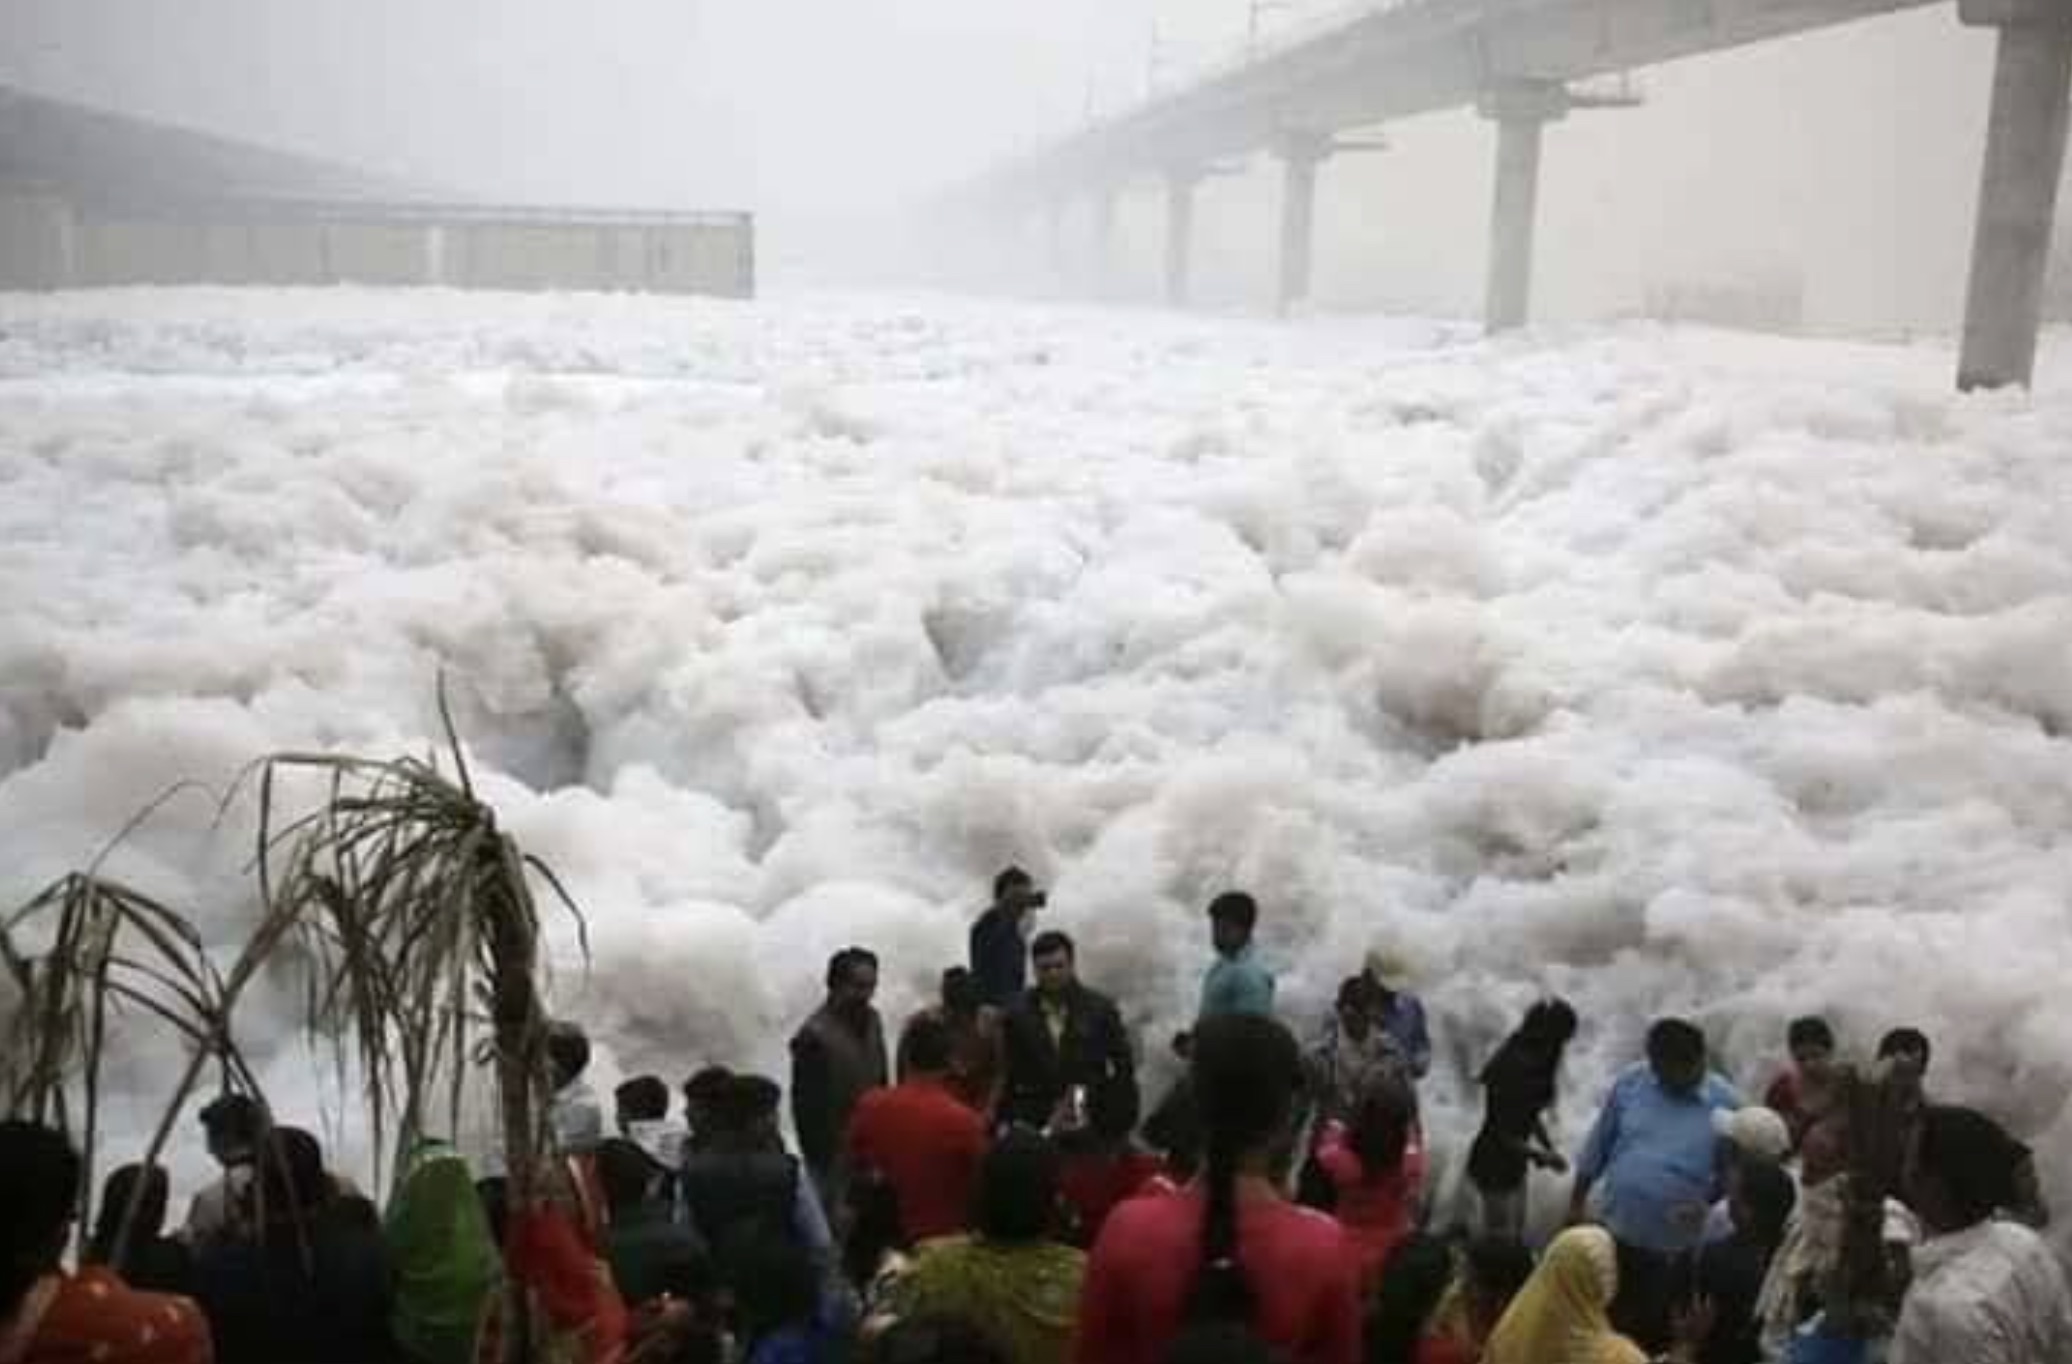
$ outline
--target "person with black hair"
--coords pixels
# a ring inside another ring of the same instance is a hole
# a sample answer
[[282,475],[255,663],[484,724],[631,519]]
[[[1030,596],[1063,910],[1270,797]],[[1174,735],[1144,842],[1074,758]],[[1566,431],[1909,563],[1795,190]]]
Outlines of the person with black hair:
[[970,1196],[987,1144],[986,1121],[948,1090],[953,1055],[951,1031],[942,1020],[916,1017],[904,1036],[899,1085],[866,1092],[856,1105],[847,1133],[847,1155],[853,1175],[882,1178],[890,1187],[899,1207],[902,1225],[909,1238],[916,1242],[961,1231],[968,1225]]
[[1002,1010],[1011,1007],[1027,987],[1028,954],[1026,949],[1028,920],[1034,911],[1046,905],[1047,899],[1027,871],[1011,865],[995,877],[992,903],[973,924],[969,936],[970,972],[980,1004]]
[[1579,1020],[1569,1003],[1557,998],[1535,1001],[1520,1024],[1484,1066],[1479,1079],[1484,1092],[1484,1119],[1468,1155],[1467,1176],[1479,1196],[1484,1234],[1522,1240],[1526,1222],[1529,1170],[1536,1166],[1561,1175],[1569,1167],[1547,1131],[1546,1118],[1556,1102],[1558,1076],[1568,1043],[1574,1038]]
[[1816,1016],[1794,1018],[1787,1027],[1787,1043],[1791,1063],[1765,1090],[1763,1105],[1782,1116],[1791,1132],[1792,1148],[1796,1150],[1812,1122],[1832,1105],[1837,1045],[1834,1031],[1826,1019]]
[[400,1358],[391,1333],[394,1269],[376,1217],[363,1198],[339,1196],[315,1137],[302,1129],[275,1126],[263,1138],[259,1155],[255,1234],[247,1241],[214,1244],[196,1255],[198,1293],[215,1331],[219,1364],[374,1364]]
[[1339,985],[1331,1018],[1326,1021],[1321,1036],[1305,1057],[1316,1124],[1350,1120],[1362,1097],[1376,1080],[1396,1078],[1412,1082],[1408,1060],[1392,1034],[1379,1025],[1377,993],[1365,975],[1347,977]]
[[686,1156],[710,1141],[714,1124],[714,1116],[734,1078],[733,1072],[724,1066],[710,1065],[702,1068],[687,1079],[682,1088],[684,1099],[684,1118],[687,1131],[684,1152]]
[[563,1156],[586,1155],[594,1151],[604,1136],[602,1107],[594,1091],[584,1077],[591,1059],[591,1046],[586,1033],[576,1022],[556,1021],[548,1025],[545,1042],[552,1091],[549,1106],[549,1124],[557,1148]]
[[1422,1364],[1421,1344],[1456,1280],[1455,1257],[1447,1244],[1439,1238],[1420,1234],[1407,1238],[1391,1252],[1379,1272],[1366,1321],[1366,1364]]
[[1062,1161],[1058,1180],[1060,1201],[1067,1217],[1062,1239],[1083,1249],[1094,1243],[1112,1210],[1140,1192],[1166,1168],[1158,1157],[1137,1147],[1132,1140],[1129,1110],[1111,1102],[1108,1089],[1095,1089],[1090,1096],[1087,1128],[1060,1141]]
[[922,1019],[932,1019],[948,1027],[951,1039],[951,1063],[946,1087],[975,1112],[991,1117],[998,1105],[1001,1077],[1000,1010],[983,1003],[976,977],[967,967],[953,966],[942,971],[938,1003],[913,1016],[909,1028]]
[[1060,1163],[1054,1144],[1027,1128],[1013,1128],[1005,1134],[984,1159],[972,1203],[973,1234],[922,1245],[917,1261],[894,1289],[886,1308],[895,1318],[943,1316],[968,1321],[1004,1347],[1011,1364],[1062,1364],[1067,1356],[1085,1270],[1085,1256],[1055,1239]]
[[[1142,1124],[1141,1135],[1146,1146],[1161,1158],[1164,1170],[1152,1186],[1169,1192],[1191,1181],[1200,1169],[1203,1142],[1200,1120],[1190,1076],[1184,1067]],[[1174,1054],[1186,1065],[1191,1064],[1192,1032],[1186,1030],[1173,1039]]]
[[1877,1048],[1875,1073],[1881,1076],[1897,1112],[1898,1144],[1901,1155],[1900,1183],[1903,1188],[1910,1178],[1918,1139],[1920,1118],[1931,1101],[1926,1092],[1925,1079],[1932,1055],[1932,1045],[1926,1034],[1911,1025],[1892,1028],[1881,1038]]
[[1350,1123],[1328,1123],[1317,1148],[1316,1161],[1333,1186],[1335,1214],[1347,1233],[1348,1246],[1364,1287],[1374,1285],[1382,1267],[1414,1229],[1426,1162],[1418,1134],[1416,1098],[1407,1076],[1376,1079],[1361,1099]]
[[1729,1083],[1710,1070],[1705,1035],[1689,1021],[1666,1017],[1653,1024],[1647,1036],[1647,1061],[1627,1068],[1616,1081],[1578,1160],[1570,1210],[1571,1224],[1585,1221],[1593,1186],[1604,1185],[1603,1220],[1617,1243],[1620,1292],[1612,1307],[1613,1324],[1647,1350],[1658,1351],[1670,1344],[1669,1299],[1674,1262],[1701,1244],[1708,1212],[1721,1190],[1714,1111],[1741,1108],[1740,1097]]
[[1190,1061],[1195,1096],[1206,1141],[1205,1168],[1198,1182],[1178,1194],[1137,1198],[1113,1212],[1090,1258],[1075,1357],[1079,1364],[1132,1364],[1162,1358],[1187,1326],[1226,1323],[1248,1330],[1296,1364],[1353,1364],[1361,1352],[1360,1291],[1343,1229],[1329,1218],[1284,1201],[1272,1172],[1295,1120],[1302,1081],[1300,1051],[1293,1037],[1277,1021],[1238,1012],[1206,1019],[1195,1030]]
[[37,1122],[0,1120],[0,1357],[27,1364],[96,1360],[114,1364],[211,1364],[211,1340],[208,1325],[196,1304],[186,1298],[136,1291],[106,1266],[90,1265],[68,1275],[61,1264],[74,1218],[74,1204],[83,1174],[80,1157],[64,1134]]
[[667,1291],[667,1271],[680,1261],[695,1260],[708,1254],[696,1231],[672,1219],[669,1204],[660,1197],[653,1159],[637,1144],[621,1137],[606,1140],[597,1151],[597,1170],[609,1212],[604,1249],[616,1285],[628,1308],[639,1309]]
[[195,1194],[190,1203],[181,1238],[196,1250],[215,1240],[233,1238],[246,1234],[251,1228],[242,1220],[253,1178],[253,1161],[266,1125],[265,1113],[256,1099],[240,1093],[224,1093],[203,1106],[198,1117],[209,1153],[223,1170],[221,1176]]
[[1728,1238],[1705,1245],[1692,1266],[1688,1290],[1679,1296],[1689,1303],[1709,1304],[1709,1322],[1697,1345],[1697,1364],[1759,1364],[1763,1354],[1761,1325],[1757,1314],[1758,1300],[1772,1261],[1783,1242],[1798,1196],[1792,1177],[1778,1165],[1756,1162],[1740,1165],[1732,1178],[1727,1202],[1732,1231]]
[[807,1252],[790,1239],[763,1228],[745,1227],[720,1249],[721,1280],[733,1295],[743,1364],[835,1364],[841,1357],[841,1342],[823,1294],[821,1272]]
[[2072,1360],[2072,1297],[2063,1268],[2047,1245],[2028,1227],[1994,1218],[2016,1195],[2008,1176],[2007,1135],[1991,1120],[1969,1109],[1931,1105],[1921,1118],[1917,1156],[1906,1190],[1906,1200],[1921,1219],[1929,1237],[1914,1251],[1914,1278],[1905,1298],[1889,1355],[1891,1364],[2036,1364]]
[[1011,1009],[1001,1024],[1005,1073],[998,1124],[1016,1123],[1060,1133],[1084,1128],[1097,1101],[1123,1125],[1134,1127],[1139,1104],[1134,1053],[1114,1001],[1079,982],[1074,941],[1063,932],[1051,931],[1039,935],[1030,947],[1037,982]]
[[[761,1076],[734,1075],[715,1099],[706,1141],[688,1153],[679,1176],[679,1192],[690,1224],[715,1252],[735,1238],[745,1224],[809,1244],[818,1241],[820,1254],[831,1252],[831,1240],[798,1159],[786,1151],[777,1128],[781,1091],[775,1083]],[[801,1213],[811,1203],[811,1217]]]
[[1925,1077],[1932,1058],[1932,1044],[1925,1033],[1911,1025],[1890,1029],[1880,1040],[1876,1053],[1876,1059],[1899,1094],[1917,1107],[1922,1104],[1925,1091]]
[[163,1234],[169,1198],[169,1181],[163,1167],[128,1164],[113,1171],[105,1181],[85,1259],[87,1264],[107,1266],[131,1286],[145,1292],[190,1296],[193,1292],[193,1261],[187,1246]]
[[[1413,1364],[1477,1364],[1494,1329],[1535,1269],[1533,1253],[1513,1237],[1483,1236],[1470,1241],[1460,1255],[1453,1280],[1441,1302],[1425,1323],[1424,1332],[1412,1357]],[[1380,1356],[1370,1353],[1370,1364],[1380,1364]]]
[[640,1147],[658,1169],[672,1175],[681,1164],[688,1135],[687,1125],[669,1118],[670,1090],[660,1077],[650,1074],[633,1077],[619,1084],[615,1091],[616,1124],[620,1134]]
[[854,945],[834,953],[826,969],[827,998],[791,1038],[793,1123],[800,1149],[824,1207],[840,1207],[846,1176],[844,1140],[852,1113],[865,1092],[888,1084],[890,1070],[882,1021],[872,1002],[877,988],[879,965],[876,954]]
[[1207,910],[1215,959],[1204,974],[1198,1014],[1200,1020],[1236,1012],[1269,1017],[1273,1015],[1276,983],[1272,973],[1261,960],[1254,941],[1259,911],[1255,898],[1242,891],[1228,891],[1213,898]]

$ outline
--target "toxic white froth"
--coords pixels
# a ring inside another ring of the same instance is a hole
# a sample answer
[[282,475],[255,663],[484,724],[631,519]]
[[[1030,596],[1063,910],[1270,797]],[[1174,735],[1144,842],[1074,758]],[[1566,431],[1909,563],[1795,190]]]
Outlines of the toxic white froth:
[[[903,1014],[958,956],[986,877],[1012,859],[1054,880],[1052,920],[1080,937],[1085,975],[1124,998],[1155,1069],[1205,961],[1199,905],[1228,884],[1257,892],[1289,1015],[1308,1027],[1365,948],[1386,941],[1416,962],[1441,1035],[1432,1124],[1457,1149],[1474,1117],[1468,1071],[1537,991],[1567,994],[1587,1020],[1563,1097],[1568,1140],[1653,1013],[1702,1017],[1739,1080],[1763,1082],[1792,1012],[1826,1010],[1859,1048],[1902,1021],[1933,1032],[1942,1090],[1986,1105],[2038,1143],[2065,1202],[2072,1115],[2072,371],[2051,370],[2039,398],[1950,396],[1944,351],[1761,341],[1632,327],[1486,346],[1445,325],[1314,322],[1300,328],[932,300],[685,301],[189,291],[0,300],[0,887],[10,903],[87,858],[142,804],[181,778],[218,786],[273,747],[425,748],[441,666],[507,823],[563,874],[586,910],[595,958],[585,977],[562,930],[559,1005],[589,1020],[616,1069],[681,1074],[709,1059],[773,1067],[832,947],[859,940],[885,955],[887,1012]],[[248,808],[220,826],[203,795],[171,803],[111,864],[233,942],[251,914]],[[351,1110],[285,1032],[286,995],[246,1022],[285,1108]],[[114,1158],[171,1078],[162,1038],[127,1049]]]

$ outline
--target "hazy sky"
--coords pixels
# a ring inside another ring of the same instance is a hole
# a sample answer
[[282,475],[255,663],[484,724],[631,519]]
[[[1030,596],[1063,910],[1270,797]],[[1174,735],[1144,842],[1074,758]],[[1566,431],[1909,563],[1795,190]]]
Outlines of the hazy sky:
[[[0,0],[0,80],[331,156],[468,194],[522,200],[755,209],[763,214],[773,259],[825,273],[837,224],[874,220],[902,199],[1009,147],[1074,123],[1088,98],[1109,109],[1142,92],[1154,22],[1171,70],[1238,42],[1249,0],[608,0],[580,6],[561,0]],[[1548,134],[1539,283],[1544,313],[1595,316],[1630,308],[1654,280],[1726,278],[1758,269],[1802,274],[1815,321],[1849,328],[1949,325],[1963,285],[1991,40],[1959,27],[1949,6],[1649,72],[1645,109],[1576,117]],[[1393,152],[1327,166],[1320,205],[1319,292],[1327,303],[1465,309],[1480,296],[1491,155],[1490,130],[1461,113],[1412,121],[1392,130]],[[1258,304],[1267,297],[1277,181],[1265,161],[1252,176],[1217,184],[1202,200],[1201,293],[1211,304]],[[1155,278],[1156,205],[1149,186],[1127,207],[1132,281],[1144,292]],[[1337,0],[1306,0],[1268,25],[1327,10]]]

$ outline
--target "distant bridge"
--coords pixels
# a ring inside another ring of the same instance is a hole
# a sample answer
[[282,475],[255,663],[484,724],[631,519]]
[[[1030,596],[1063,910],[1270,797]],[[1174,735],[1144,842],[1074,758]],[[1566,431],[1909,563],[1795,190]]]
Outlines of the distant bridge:
[[[1309,293],[1315,174],[1334,152],[1355,148],[1342,134],[1426,112],[1474,106],[1499,129],[1485,321],[1493,331],[1521,325],[1528,315],[1541,143],[1544,126],[1578,109],[1634,102],[1576,86],[1593,78],[1938,3],[1943,0],[1391,0],[1217,71],[998,168],[973,188],[979,203],[1054,211],[1070,195],[1092,194],[1099,249],[1107,249],[1120,185],[1146,175],[1163,179],[1167,195],[1166,290],[1176,307],[1187,299],[1194,189],[1232,160],[1264,150],[1281,158],[1284,170],[1279,301],[1284,309]],[[1959,380],[1965,387],[2028,382],[2032,376],[2044,278],[2072,94],[2072,0],[1957,0],[1963,22],[1999,29],[1999,52]]]

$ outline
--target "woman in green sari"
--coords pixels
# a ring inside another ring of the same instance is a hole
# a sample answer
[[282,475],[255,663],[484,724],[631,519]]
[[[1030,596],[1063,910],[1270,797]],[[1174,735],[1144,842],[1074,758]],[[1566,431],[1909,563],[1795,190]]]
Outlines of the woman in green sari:
[[466,1162],[449,1144],[421,1138],[406,1155],[386,1219],[385,1232],[396,1276],[392,1329],[395,1339],[414,1364],[471,1364],[483,1312],[500,1276],[500,1256]]
[[893,1317],[950,1317],[974,1326],[1005,1351],[1014,1364],[1062,1364],[1068,1357],[1085,1265],[1082,1252],[1047,1239],[1056,1222],[1059,1158],[1049,1141],[1032,1131],[1017,1127],[1001,1138],[984,1159],[978,1179],[973,1212],[975,1234],[924,1242],[914,1266],[893,1287],[888,1305]]

